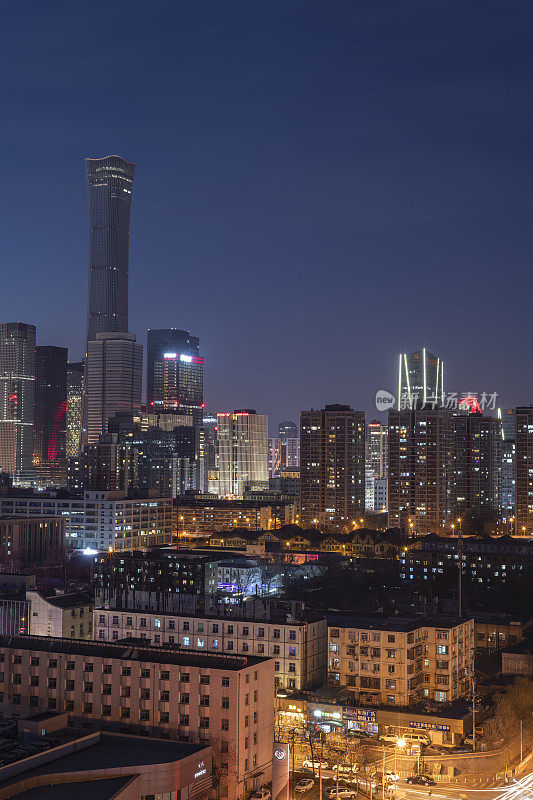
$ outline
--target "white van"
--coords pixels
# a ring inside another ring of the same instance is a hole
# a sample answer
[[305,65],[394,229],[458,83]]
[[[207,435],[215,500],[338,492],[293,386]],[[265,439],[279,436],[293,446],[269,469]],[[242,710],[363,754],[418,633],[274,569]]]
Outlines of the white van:
[[405,744],[411,745],[415,743],[423,745],[423,744],[427,745],[431,742],[430,738],[427,733],[410,731],[400,737],[407,743]]

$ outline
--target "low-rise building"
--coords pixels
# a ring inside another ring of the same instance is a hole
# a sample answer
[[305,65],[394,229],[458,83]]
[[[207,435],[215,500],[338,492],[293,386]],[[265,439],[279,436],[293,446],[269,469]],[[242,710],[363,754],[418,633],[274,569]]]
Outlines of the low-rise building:
[[85,492],[79,496],[71,496],[68,491],[15,493],[7,487],[0,487],[0,516],[7,515],[14,517],[43,517],[48,524],[54,523],[49,517],[63,518],[56,525],[63,525],[65,547],[72,549],[92,549],[96,550],[113,548],[118,550],[145,549],[172,543],[175,539],[174,511],[171,498],[163,497],[126,498],[123,492]]
[[191,616],[130,609],[96,608],[94,612],[94,637],[100,641],[115,641],[128,637],[145,639],[158,646],[178,646],[202,652],[208,652],[272,658],[275,686],[291,690],[309,689],[322,684],[325,680],[326,672],[327,622],[325,618],[287,619],[287,616],[261,620],[214,617]]
[[488,656],[509,646],[514,646],[523,640],[525,632],[533,626],[533,620],[528,615],[523,618],[501,614],[475,616],[475,649],[476,655]]
[[[23,798],[45,800],[67,800],[74,797],[78,800],[144,800],[157,797],[166,798],[182,797],[190,799],[207,797],[213,784],[211,747],[98,731],[92,732],[80,731],[53,748],[22,759],[0,769],[1,798]],[[32,716],[28,722],[37,724],[52,715],[41,714]]]
[[[61,561],[63,557],[65,536],[65,524],[63,519],[57,516],[53,517],[44,516],[36,510],[31,512],[24,520],[10,514],[0,517],[0,551],[5,559],[13,563],[32,565],[41,565],[46,562],[57,563]],[[0,515],[6,513],[0,510]]]
[[46,711],[67,711],[72,725],[114,729],[124,733],[158,736],[212,747],[214,769],[220,777],[219,793],[221,798],[236,800],[258,785],[269,781],[271,776],[274,723],[274,676],[272,659],[174,651],[145,647],[132,643],[119,644],[26,636],[14,637],[0,636],[0,712],[6,715],[23,715]]
[[110,553],[100,553],[94,557],[93,581],[98,595],[104,601],[110,593],[144,591],[166,593],[171,591],[194,594],[215,593],[218,585],[218,561],[216,556],[192,551],[177,550],[173,548],[159,548],[148,552],[138,551]]
[[369,703],[406,706],[425,698],[444,704],[464,696],[470,688],[473,675],[474,645],[474,620],[461,618],[384,618],[369,616],[330,614],[328,618],[328,684],[346,687],[349,698]]
[[247,528],[251,530],[265,530],[292,523],[294,514],[294,506],[290,504],[290,499],[284,500],[280,499],[274,502],[270,499],[265,501],[258,499],[243,500],[233,499],[220,499],[213,496],[198,496],[194,498],[183,497],[176,499],[178,536],[180,540],[194,537],[200,533],[209,534],[220,531],[229,531],[235,528]]
[[502,652],[502,674],[507,675],[514,675],[528,677],[533,677],[533,636],[528,636],[522,642],[507,649]]
[[63,592],[47,596],[36,590],[14,592],[6,592],[0,599],[0,634],[11,635],[27,634],[82,639],[92,639],[94,596],[93,592]]

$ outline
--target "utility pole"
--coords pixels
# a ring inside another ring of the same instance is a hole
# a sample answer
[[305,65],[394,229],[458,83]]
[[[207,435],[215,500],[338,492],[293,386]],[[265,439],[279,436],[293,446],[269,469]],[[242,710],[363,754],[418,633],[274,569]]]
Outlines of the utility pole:
[[458,518],[459,527],[458,542],[458,558],[459,562],[458,566],[459,570],[458,577],[458,610],[459,618],[463,617],[462,616],[462,563],[463,565],[462,556],[462,547],[463,543],[462,530],[462,518]]
[[382,778],[382,796],[383,800],[384,800],[385,796],[385,750],[386,748],[384,744],[383,746],[383,757]]
[[[321,762],[319,762],[319,800],[322,800],[322,773]],[[314,774],[314,770],[313,768],[313,772]]]
[[524,721],[520,720],[520,762],[524,761],[523,760],[523,722]]
[[475,701],[476,697],[475,690],[475,668],[472,677],[472,709],[473,731],[473,752],[476,753],[476,720],[475,713],[476,715]]

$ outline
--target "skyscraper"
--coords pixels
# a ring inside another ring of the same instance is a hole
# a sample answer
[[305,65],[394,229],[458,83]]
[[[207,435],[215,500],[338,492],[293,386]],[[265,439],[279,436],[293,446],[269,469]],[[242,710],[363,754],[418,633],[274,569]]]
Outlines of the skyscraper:
[[422,534],[441,531],[451,518],[453,504],[452,499],[453,477],[453,415],[449,410],[416,409],[414,410],[389,410],[388,429],[388,523],[390,527],[401,526],[413,533]]
[[376,482],[387,478],[387,468],[388,448],[387,439],[388,431],[386,425],[374,420],[367,425],[366,432],[366,460],[365,483],[365,508],[372,511],[377,510],[381,511],[383,507],[383,489],[381,488],[380,497],[377,501]]
[[32,471],[35,387],[35,357],[36,327],[32,324],[16,323],[0,323],[0,470],[11,474]]
[[286,421],[278,423],[278,437],[282,443],[286,443],[287,439],[293,439],[299,437],[299,430],[297,424],[292,421]]
[[[199,338],[191,335],[189,331],[173,328],[168,329],[149,329],[147,335],[147,405],[156,404],[161,405],[160,401],[165,397],[164,374],[165,355],[174,354],[179,358],[179,356],[199,357],[200,353]],[[172,402],[179,398],[172,397]],[[179,384],[175,389],[180,389]]]
[[474,412],[470,413],[453,413],[453,474],[452,499],[454,516],[463,516],[467,514],[477,515],[488,510],[499,513],[499,495],[501,475],[501,424],[499,419]]
[[76,457],[80,454],[82,427],[83,390],[84,370],[84,366],[82,362],[69,362],[67,368],[67,415],[66,419],[67,437],[67,446],[66,444],[67,457]]
[[533,407],[516,407],[515,450],[515,526],[517,534],[530,536],[533,532]]
[[423,348],[418,351],[400,354],[399,359],[398,382],[398,396],[397,401],[399,410],[418,408],[435,408],[440,406],[444,403],[443,361]]
[[101,433],[107,433],[107,423],[109,418],[119,412],[131,413],[138,410],[141,402],[143,349],[141,344],[136,342],[135,335],[127,333],[97,333],[96,340],[88,342],[86,399],[87,413],[87,444],[96,444]]
[[364,511],[365,489],[365,412],[355,411],[346,405],[327,405],[324,409],[301,412],[300,453],[300,473],[301,479],[300,512],[303,525],[339,529],[352,529],[352,525]]
[[257,414],[252,408],[225,413],[217,413],[217,431],[219,478],[219,496],[243,497],[246,483],[268,483],[268,415]]
[[128,277],[130,209],[135,164],[114,155],[98,159],[86,159],[86,167],[89,207],[89,259],[87,341],[94,341],[99,332],[128,332]]
[[34,453],[33,462],[39,478],[50,484],[62,486],[66,485],[66,421],[67,399],[67,358],[68,352],[66,348],[51,346],[37,346],[35,353],[35,368],[36,372],[35,391]]
[[507,519],[513,515],[515,500],[515,428],[516,422],[514,409],[498,409],[498,416],[501,421],[501,433],[502,437],[501,446],[501,463],[500,486],[499,492],[502,514]]

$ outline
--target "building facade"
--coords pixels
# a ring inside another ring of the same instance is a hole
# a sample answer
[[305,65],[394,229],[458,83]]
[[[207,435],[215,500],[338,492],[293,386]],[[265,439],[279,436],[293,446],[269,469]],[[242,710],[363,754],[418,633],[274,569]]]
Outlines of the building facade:
[[388,527],[405,527],[410,533],[423,534],[441,530],[450,521],[452,512],[453,466],[453,416],[448,410],[390,410],[388,424]]
[[329,615],[328,620],[328,683],[345,687],[352,700],[385,705],[407,706],[425,699],[446,703],[465,696],[471,687],[474,662],[474,619],[452,618],[422,619],[380,619],[340,615]]
[[300,454],[300,519],[303,527],[323,527],[333,529],[351,528],[364,511],[365,505],[365,414],[343,405],[328,405],[322,410],[302,411],[301,417]]
[[35,397],[35,361],[36,327],[32,324],[18,323],[0,323],[0,470],[12,474],[32,472],[33,464],[34,419]]
[[52,516],[60,517],[64,528],[64,542],[67,549],[107,550],[111,548],[124,549],[145,549],[171,543],[175,540],[175,518],[171,498],[126,498],[122,492],[85,492],[80,496],[71,497],[68,492],[47,493],[43,492],[20,494],[0,493],[0,515],[20,517],[42,516],[46,521]]
[[398,380],[398,410],[407,409],[413,409],[436,408],[442,406],[444,402],[444,365],[441,359],[429,352],[426,348],[410,353],[402,353],[399,357]]
[[268,486],[268,415],[258,414],[251,409],[217,413],[217,432],[219,481],[218,492],[220,497],[243,497],[246,483],[261,483]]
[[89,207],[89,255],[88,290],[87,341],[94,341],[100,332],[128,332],[128,292],[130,211],[135,164],[115,155],[102,158],[85,160]]
[[168,329],[149,330],[147,337],[147,401],[148,407],[175,409],[193,416],[195,425],[199,425],[203,412],[203,359],[200,355],[198,337],[192,336],[188,330]]
[[66,442],[67,388],[67,358],[68,352],[66,348],[51,346],[37,346],[35,352],[35,366],[36,370],[35,393],[34,442],[33,463],[40,481],[47,485],[66,486]]
[[516,407],[515,447],[515,528],[517,535],[532,535],[533,531],[533,407]]
[[489,509],[498,514],[500,507],[501,463],[501,424],[499,419],[486,416],[480,413],[455,414],[453,418],[452,469],[454,515],[477,514]]
[[94,637],[99,640],[114,641],[127,637],[147,639],[154,645],[175,645],[200,652],[211,652],[231,655],[264,657],[273,659],[275,687],[293,691],[311,689],[324,683],[326,676],[327,644],[327,619],[287,622],[262,620],[256,621],[250,620],[191,616],[153,612],[96,608],[94,614]]
[[237,800],[258,785],[268,782],[271,776],[274,724],[274,684],[273,663],[271,659],[166,651],[162,649],[100,642],[87,642],[29,636],[13,637],[1,636],[0,653],[3,669],[0,673],[0,710],[5,715],[17,714],[23,716],[40,711],[67,712],[71,721],[77,725],[113,728],[122,732],[161,736],[182,741],[212,746],[213,760],[220,775],[219,797]]
[[65,537],[65,522],[59,515],[53,518],[42,515],[33,510],[25,520],[12,516],[0,516],[0,552],[3,558],[13,564],[32,565],[41,565],[47,563],[60,563],[63,557]]
[[67,366],[67,393],[66,434],[67,438],[66,445],[66,451],[67,457],[77,458],[80,452],[82,432],[83,400],[84,370],[84,366],[82,362],[69,362]]
[[95,340],[88,342],[86,393],[87,423],[87,444],[95,444],[101,434],[106,433],[109,418],[120,412],[132,413],[138,410],[141,403],[143,346],[136,342],[135,335],[126,333],[98,333]]

